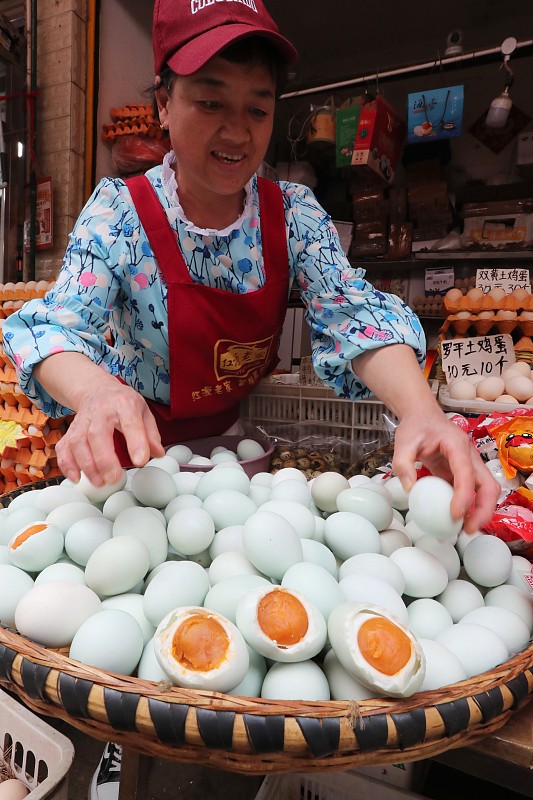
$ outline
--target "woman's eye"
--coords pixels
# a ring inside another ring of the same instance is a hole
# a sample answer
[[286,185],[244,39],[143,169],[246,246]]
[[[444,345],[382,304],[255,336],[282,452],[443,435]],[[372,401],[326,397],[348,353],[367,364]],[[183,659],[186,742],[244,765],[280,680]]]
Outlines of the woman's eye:
[[258,108],[250,108],[250,113],[254,116],[259,118],[263,118],[267,116],[267,112],[265,110]]
[[220,102],[208,100],[203,100],[205,101],[200,101],[200,105],[204,108],[208,110],[218,110],[221,106]]

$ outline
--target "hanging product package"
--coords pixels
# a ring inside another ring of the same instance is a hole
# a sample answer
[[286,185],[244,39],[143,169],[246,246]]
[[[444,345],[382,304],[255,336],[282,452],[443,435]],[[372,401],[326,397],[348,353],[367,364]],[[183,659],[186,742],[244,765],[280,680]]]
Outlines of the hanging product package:
[[368,171],[390,184],[393,180],[402,152],[405,140],[406,125],[397,113],[380,95],[375,99],[364,103],[361,107],[351,162],[351,166]]
[[407,140],[409,144],[430,140],[445,139],[461,136],[464,99],[464,89],[463,85],[434,89],[430,89],[421,92],[409,93],[407,101],[407,123],[408,133]]

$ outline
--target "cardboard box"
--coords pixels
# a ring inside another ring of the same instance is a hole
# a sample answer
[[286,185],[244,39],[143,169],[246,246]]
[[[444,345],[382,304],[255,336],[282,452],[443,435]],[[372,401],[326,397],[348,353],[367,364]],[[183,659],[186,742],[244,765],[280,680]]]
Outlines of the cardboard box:
[[358,124],[351,163],[353,167],[369,170],[390,185],[393,181],[405,141],[406,129],[405,123],[382,97],[378,96],[375,100],[366,103],[362,106]]
[[533,213],[527,214],[481,216],[464,218],[464,235],[469,241],[496,245],[502,243],[528,241],[533,240]]
[[336,112],[336,166],[341,167],[350,166],[353,153],[355,139],[360,115],[362,98],[358,97],[346,101]]

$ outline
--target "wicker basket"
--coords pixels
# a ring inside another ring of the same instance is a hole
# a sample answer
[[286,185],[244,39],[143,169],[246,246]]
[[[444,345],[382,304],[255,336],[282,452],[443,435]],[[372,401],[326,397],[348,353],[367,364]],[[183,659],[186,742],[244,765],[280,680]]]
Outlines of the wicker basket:
[[[42,714],[59,717],[97,739],[116,741],[140,753],[183,762],[195,762],[230,771],[253,774],[342,770],[353,766],[414,761],[434,756],[448,749],[463,746],[500,728],[516,710],[522,707],[533,697],[533,644],[497,668],[442,689],[417,694],[405,700],[380,698],[356,702],[274,701],[179,688],[115,674],[87,666],[34,643],[8,629],[0,628],[0,683],[15,692],[31,708]],[[51,484],[43,481],[1,497],[0,502],[4,507],[19,493]]]

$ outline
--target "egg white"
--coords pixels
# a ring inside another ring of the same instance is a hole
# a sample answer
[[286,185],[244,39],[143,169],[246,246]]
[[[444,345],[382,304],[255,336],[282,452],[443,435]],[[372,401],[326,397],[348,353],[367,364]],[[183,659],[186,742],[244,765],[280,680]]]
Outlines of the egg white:
[[[243,596],[237,605],[236,614],[236,620],[237,626],[250,646],[263,656],[277,662],[294,662],[308,660],[318,654],[324,647],[327,637],[327,627],[325,619],[316,606],[300,593],[294,590],[269,585],[257,587]],[[283,645],[270,638],[262,629],[258,620],[258,606],[263,597],[273,591],[278,591],[288,593],[298,600],[303,606],[307,615],[308,628],[303,638],[299,641],[292,645]]]
[[[414,635],[395,616],[384,609],[370,604],[346,603],[336,607],[330,616],[328,622],[328,635],[334,651],[345,670],[363,684],[380,692],[395,697],[406,697],[415,693],[421,687],[425,673],[425,658],[422,648]],[[357,641],[358,632],[364,622],[375,617],[384,617],[398,627],[411,641],[411,654],[406,664],[392,676],[381,672],[366,661],[359,648]]]
[[[249,657],[247,645],[242,635],[233,623],[220,614],[199,606],[187,606],[174,609],[161,621],[154,635],[154,650],[158,663],[173,683],[183,688],[192,688],[226,692],[234,688],[244,679],[249,667]],[[228,639],[228,647],[222,662],[214,669],[206,671],[197,671],[188,667],[176,659],[172,654],[172,643],[174,635],[181,625],[189,619],[196,616],[213,618],[223,627]]]

